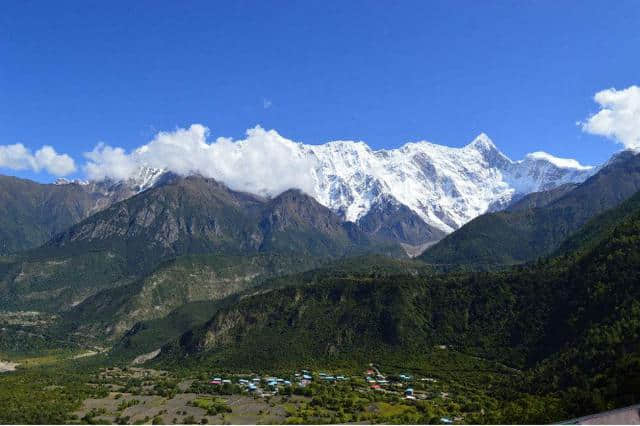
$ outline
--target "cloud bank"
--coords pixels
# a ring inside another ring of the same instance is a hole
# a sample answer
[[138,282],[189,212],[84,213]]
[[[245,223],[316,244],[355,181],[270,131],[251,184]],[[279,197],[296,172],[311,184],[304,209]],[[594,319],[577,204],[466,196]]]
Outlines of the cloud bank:
[[258,126],[246,131],[246,138],[239,140],[221,137],[208,142],[209,130],[200,124],[194,124],[186,129],[178,129],[172,132],[160,132],[148,143],[128,153],[124,149],[100,144],[92,151],[84,154],[87,162],[84,168],[88,178],[97,180],[107,178],[119,180],[131,177],[139,167],[145,166],[167,170],[182,175],[197,174],[223,182],[234,190],[245,191],[270,196],[276,195],[290,188],[298,188],[308,193],[314,193],[314,182],[311,174],[315,164],[308,158],[303,157],[296,147],[296,143],[283,137],[273,130],[268,131]]
[[580,123],[583,130],[588,133],[607,137],[621,144],[626,148],[633,149],[640,149],[640,87],[634,85],[625,89],[617,90],[613,88],[600,91],[594,96],[594,100],[600,105],[600,111],[591,116],[584,122]]
[[74,160],[68,154],[59,154],[50,146],[46,145],[39,149],[34,154],[21,143],[10,145],[0,145],[0,168],[6,168],[14,170],[30,170],[36,172],[44,170],[50,174],[56,176],[65,176],[74,172],[76,168]]

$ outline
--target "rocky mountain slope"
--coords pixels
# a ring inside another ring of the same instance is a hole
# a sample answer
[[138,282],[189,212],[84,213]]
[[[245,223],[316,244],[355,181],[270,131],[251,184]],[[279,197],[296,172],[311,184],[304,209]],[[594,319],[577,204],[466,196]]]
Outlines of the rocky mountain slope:
[[402,256],[402,249],[372,239],[352,223],[344,222],[333,212],[297,190],[291,190],[270,199],[233,191],[212,179],[197,177],[175,178],[123,201],[114,204],[62,232],[44,246],[0,261],[0,307],[7,308],[65,310],[77,305],[87,298],[103,290],[128,285],[151,272],[166,260],[184,255],[201,253],[222,256],[251,256],[261,254],[277,254],[306,266],[307,260],[314,265],[330,259],[373,251]]
[[6,176],[0,176],[0,255],[35,247],[45,242],[61,231],[116,202],[131,196],[137,192],[137,188],[121,183],[107,182],[75,183],[67,182],[63,184],[41,184],[29,180]]

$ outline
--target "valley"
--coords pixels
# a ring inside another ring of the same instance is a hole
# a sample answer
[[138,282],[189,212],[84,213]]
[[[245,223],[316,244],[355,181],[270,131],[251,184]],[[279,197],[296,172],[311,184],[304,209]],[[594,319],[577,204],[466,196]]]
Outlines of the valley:
[[[438,347],[419,361],[415,360],[404,368],[396,364],[342,363],[297,370],[277,369],[252,372],[248,370],[234,372],[209,369],[206,365],[186,370],[165,370],[130,365],[108,366],[109,361],[99,355],[90,360],[67,352],[53,352],[45,356],[20,357],[23,368],[10,376],[0,376],[4,383],[12,386],[13,391],[0,387],[0,400],[3,404],[2,421],[31,423],[57,419],[72,424],[187,424],[354,423],[489,423],[509,418],[498,417],[498,410],[507,405],[501,399],[510,381],[521,375],[518,371]],[[27,406],[23,399],[27,394],[38,395],[39,403]],[[536,412],[539,419],[547,419],[545,412]],[[539,400],[540,405],[552,400]]]
[[526,195],[505,210],[483,214],[411,258],[402,245],[422,241],[415,236],[427,232],[405,207],[373,210],[358,223],[348,222],[301,191],[289,190],[272,199],[234,191],[217,181],[196,176],[168,176],[158,185],[114,203],[58,233],[42,246],[0,257],[0,404],[9,408],[0,413],[1,423],[116,423],[125,424],[212,423],[549,423],[632,404],[638,400],[640,261],[640,156],[623,152],[583,182]]
[[3,1],[0,10],[0,425],[425,424],[456,425],[640,423],[640,54],[640,0],[567,2],[443,0],[363,1],[68,1]]

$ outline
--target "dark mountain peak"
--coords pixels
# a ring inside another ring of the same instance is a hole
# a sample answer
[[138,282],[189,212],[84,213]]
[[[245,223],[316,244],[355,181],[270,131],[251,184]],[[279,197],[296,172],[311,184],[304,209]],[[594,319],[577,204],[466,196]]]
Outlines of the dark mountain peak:
[[640,156],[640,151],[635,150],[631,149],[625,149],[614,154],[601,168],[603,169],[612,166],[614,166],[619,163],[629,161]]
[[315,199],[301,190],[296,188],[291,188],[284,191],[278,195],[272,198],[272,200],[278,200],[282,201],[287,200],[293,200],[308,199],[317,202]]
[[342,220],[332,211],[318,202],[312,197],[298,189],[289,189],[270,200],[265,204],[261,226],[266,232],[282,231],[289,228],[314,228],[323,232],[343,232],[342,227]]
[[269,200],[266,204],[266,209],[278,210],[284,212],[303,214],[318,214],[335,216],[336,220],[340,221],[337,215],[328,208],[320,204],[316,199],[309,195],[298,189],[290,189]]
[[389,195],[381,195],[374,203],[368,213],[358,220],[358,225],[368,236],[385,241],[402,243],[406,250],[413,248],[410,255],[420,252],[427,246],[444,237],[445,233],[438,229],[429,225],[415,212]]

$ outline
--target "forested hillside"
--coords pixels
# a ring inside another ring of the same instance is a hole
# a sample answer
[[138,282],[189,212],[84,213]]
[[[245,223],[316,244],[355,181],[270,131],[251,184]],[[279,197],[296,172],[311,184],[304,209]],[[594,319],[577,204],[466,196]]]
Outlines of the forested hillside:
[[527,391],[540,395],[555,393],[561,396],[568,413],[577,414],[628,404],[639,399],[640,327],[640,211],[626,205],[620,208],[624,213],[608,213],[621,217],[600,241],[563,256],[500,272],[438,275],[381,275],[374,273],[346,274],[308,273],[298,285],[262,292],[221,309],[205,325],[188,332],[163,350],[164,362],[171,363],[187,356],[227,366],[244,367],[359,358],[411,357],[439,345],[500,362],[528,372]]

